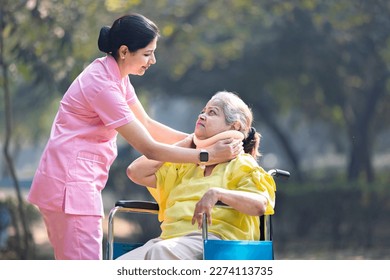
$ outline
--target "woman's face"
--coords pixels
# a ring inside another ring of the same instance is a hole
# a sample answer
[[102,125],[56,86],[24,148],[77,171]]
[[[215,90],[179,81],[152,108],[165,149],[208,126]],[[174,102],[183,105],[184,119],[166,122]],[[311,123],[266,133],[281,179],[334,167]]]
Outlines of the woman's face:
[[227,125],[225,119],[225,115],[222,109],[211,101],[209,101],[206,106],[199,115],[196,123],[194,132],[198,139],[206,139],[219,133],[225,131],[232,129],[232,125]]
[[[120,71],[126,75],[137,75],[142,76],[151,65],[156,63],[155,51],[157,46],[157,36],[151,43],[144,48],[132,53],[127,51],[122,62],[122,70]],[[119,62],[120,67],[121,69],[121,63]],[[121,62],[121,57],[119,59]]]

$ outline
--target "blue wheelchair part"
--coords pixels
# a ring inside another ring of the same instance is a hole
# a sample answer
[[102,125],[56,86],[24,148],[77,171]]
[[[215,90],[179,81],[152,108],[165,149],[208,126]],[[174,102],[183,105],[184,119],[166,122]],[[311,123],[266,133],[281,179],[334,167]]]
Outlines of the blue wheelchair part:
[[126,253],[139,247],[145,244],[143,243],[130,243],[118,242],[114,242],[113,245],[113,259],[115,259]]
[[204,240],[204,260],[274,260],[273,245],[273,241],[249,241],[227,240]]

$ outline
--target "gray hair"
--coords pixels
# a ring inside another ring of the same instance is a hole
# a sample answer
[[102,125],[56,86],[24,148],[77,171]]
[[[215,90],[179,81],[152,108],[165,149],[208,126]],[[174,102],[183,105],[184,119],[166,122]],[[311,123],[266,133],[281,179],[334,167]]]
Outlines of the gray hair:
[[[261,134],[252,129],[253,115],[252,111],[246,103],[236,94],[231,92],[225,91],[219,91],[209,100],[212,102],[223,110],[225,117],[225,121],[227,125],[232,125],[237,121],[240,125],[239,131],[243,133],[245,138],[244,142],[244,151],[252,155],[256,159],[261,155],[259,151],[260,142]],[[253,131],[251,134],[248,132]]]
[[247,137],[249,131],[252,124],[253,119],[253,115],[251,110],[245,102],[236,94],[231,92],[225,91],[218,91],[211,99],[215,104],[223,110],[225,116],[225,120],[228,125],[230,125],[236,122],[240,123],[240,131]]

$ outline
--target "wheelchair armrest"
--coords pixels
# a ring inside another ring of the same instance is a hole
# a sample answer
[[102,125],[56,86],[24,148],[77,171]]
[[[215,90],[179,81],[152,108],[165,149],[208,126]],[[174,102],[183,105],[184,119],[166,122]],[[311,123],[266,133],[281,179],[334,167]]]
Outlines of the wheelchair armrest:
[[279,177],[284,178],[286,179],[290,177],[290,172],[286,171],[287,170],[277,169],[270,169],[267,173],[273,176],[274,177]]
[[132,200],[120,200],[115,203],[115,207],[120,207],[132,209],[146,210],[149,211],[158,211],[159,209],[159,205],[155,202],[150,201]]

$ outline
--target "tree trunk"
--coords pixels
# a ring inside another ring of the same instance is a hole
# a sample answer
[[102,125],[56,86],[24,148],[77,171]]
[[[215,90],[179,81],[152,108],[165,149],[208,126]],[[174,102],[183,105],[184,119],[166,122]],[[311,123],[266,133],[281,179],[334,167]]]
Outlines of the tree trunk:
[[378,72],[378,79],[374,79],[374,84],[369,93],[364,94],[367,96],[366,101],[362,107],[364,111],[360,114],[356,113],[357,117],[352,120],[346,117],[351,142],[350,159],[348,169],[348,180],[353,181],[358,179],[362,174],[367,182],[372,182],[375,180],[375,176],[372,163],[372,148],[374,139],[372,139],[373,135],[373,125],[378,103],[386,93],[386,83],[389,75],[384,67],[381,63]]
[[[19,184],[13,162],[12,158],[10,155],[9,148],[11,140],[12,132],[12,109],[10,93],[8,83],[8,69],[7,64],[4,59],[5,55],[3,32],[5,26],[4,17],[3,7],[0,7],[0,13],[1,17],[0,26],[0,66],[2,70],[2,74],[4,97],[5,126],[5,139],[3,149],[3,153],[5,157],[9,172],[13,181],[17,197],[18,203],[18,208],[21,224],[23,228],[24,232],[24,246],[19,246],[22,248],[19,253],[21,259],[28,259],[30,252],[30,243],[32,240],[32,235],[29,229],[28,221],[25,216],[23,199],[21,193]],[[17,225],[15,230],[18,231]]]
[[274,134],[281,144],[282,147],[286,153],[288,159],[289,159],[294,171],[294,179],[298,182],[302,182],[303,178],[300,166],[300,161],[291,144],[293,142],[288,140],[288,138],[284,132],[274,120],[276,119],[272,114],[272,112],[265,106],[263,101],[262,103],[259,98],[255,98],[250,101],[258,110],[258,112],[261,116],[261,118],[267,125]]
[[372,134],[368,134],[368,119],[362,123],[359,124],[359,128],[355,130],[356,135],[351,136],[351,142],[352,144],[350,152],[350,161],[348,167],[348,181],[356,181],[362,174],[367,182],[372,182],[375,178],[373,169],[372,164],[372,153],[370,149],[370,144],[369,138]]

